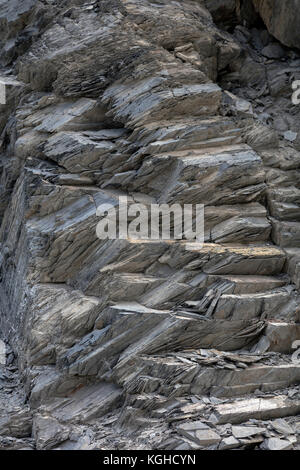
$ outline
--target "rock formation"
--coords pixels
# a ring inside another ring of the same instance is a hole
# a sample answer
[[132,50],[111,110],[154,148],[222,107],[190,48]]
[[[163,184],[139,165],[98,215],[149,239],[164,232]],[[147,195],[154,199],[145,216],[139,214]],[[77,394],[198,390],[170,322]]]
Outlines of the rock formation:
[[[299,20],[292,5],[300,1],[254,1],[253,16],[257,8],[269,31],[259,22],[246,27],[239,16],[247,14],[243,2],[186,0],[0,0],[0,81],[6,88],[6,104],[0,105],[0,272],[0,449],[300,449],[300,362],[296,350],[300,336],[300,163],[299,140],[300,107],[292,103],[292,83],[300,79],[300,53],[292,47],[299,46]],[[120,196],[127,196],[129,203],[205,204],[205,244],[184,240],[98,239],[96,229],[99,219],[96,210],[102,203],[118,207]],[[295,20],[286,27],[287,18]]]
[[268,28],[270,33],[287,46],[300,48],[300,30],[299,32],[300,17],[299,0],[289,0],[285,1],[277,0],[253,0],[254,5],[256,10],[261,16]]

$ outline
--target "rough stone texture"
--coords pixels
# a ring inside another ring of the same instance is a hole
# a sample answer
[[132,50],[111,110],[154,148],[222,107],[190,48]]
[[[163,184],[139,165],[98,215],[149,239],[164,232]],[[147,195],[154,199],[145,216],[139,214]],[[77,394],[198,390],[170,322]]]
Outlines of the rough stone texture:
[[[294,346],[300,339],[300,154],[296,136],[300,125],[300,108],[291,104],[292,82],[300,79],[300,54],[277,43],[274,37],[288,46],[296,46],[298,29],[284,27],[287,18],[300,22],[289,2],[255,2],[262,16],[268,15],[270,35],[258,19],[251,3],[226,1],[66,0],[59,2],[45,0],[0,0],[0,81],[6,83],[7,103],[0,110],[0,449],[170,449],[300,449],[299,398],[300,366]],[[135,239],[100,240],[95,231],[100,218],[96,208],[104,203],[119,208],[119,196],[128,196],[128,205],[157,203],[205,204],[205,233],[203,245],[195,241]]]
[[256,9],[259,13],[268,28],[269,32],[284,44],[288,46],[300,48],[300,36],[299,27],[300,17],[299,0],[290,0],[286,1],[276,0],[252,0]]

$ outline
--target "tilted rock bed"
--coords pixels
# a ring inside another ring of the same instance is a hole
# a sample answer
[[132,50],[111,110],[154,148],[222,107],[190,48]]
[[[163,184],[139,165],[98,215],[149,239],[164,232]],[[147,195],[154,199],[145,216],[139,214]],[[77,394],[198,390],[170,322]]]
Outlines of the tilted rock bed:
[[[7,105],[0,105],[0,266],[1,270],[0,301],[0,346],[0,449],[300,449],[300,365],[292,345],[300,339],[300,198],[299,107],[292,104],[292,82],[300,79],[300,59],[298,29],[284,25],[288,17],[298,21],[294,11],[283,11],[278,2],[253,1],[253,7],[245,8],[245,2],[170,1],[150,2],[146,0],[84,1],[10,0],[1,2],[0,79],[6,83]],[[98,240],[96,233],[98,205],[109,203],[118,208],[119,196],[128,196],[128,204],[151,203],[205,204],[205,243],[169,240]]]

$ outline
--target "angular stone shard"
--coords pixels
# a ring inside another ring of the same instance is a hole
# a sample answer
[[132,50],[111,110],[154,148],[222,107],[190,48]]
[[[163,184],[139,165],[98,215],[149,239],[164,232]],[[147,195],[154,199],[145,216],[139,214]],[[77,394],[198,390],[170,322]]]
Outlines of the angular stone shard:
[[232,433],[234,437],[238,439],[242,439],[258,435],[265,432],[265,428],[253,426],[232,426]]
[[294,447],[293,446],[291,442],[287,440],[276,438],[268,438],[270,439],[266,439],[261,447],[266,450],[275,451],[279,451],[290,450]]
[[228,450],[237,448],[241,446],[241,443],[236,439],[232,436],[222,439],[222,441],[219,446],[219,450]]

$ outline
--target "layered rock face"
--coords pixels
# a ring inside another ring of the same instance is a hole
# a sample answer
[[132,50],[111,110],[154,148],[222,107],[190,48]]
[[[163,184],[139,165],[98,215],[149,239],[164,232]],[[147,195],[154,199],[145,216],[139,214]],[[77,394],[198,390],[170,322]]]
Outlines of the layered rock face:
[[[0,232],[1,252],[0,330],[4,353],[0,373],[0,446],[4,449],[228,449],[237,448],[300,449],[300,362],[296,351],[300,337],[300,166],[299,139],[300,107],[292,103],[292,83],[300,79],[300,55],[278,43],[271,34],[291,46],[297,45],[260,26],[249,29],[239,24],[233,6],[214,3],[213,14],[217,22],[223,10],[225,30],[215,25],[206,1],[103,0],[99,1],[1,0],[0,21],[3,34],[0,44],[1,83],[5,84],[7,103],[0,106],[1,154]],[[120,196],[127,196],[129,204],[205,204],[205,245],[192,240],[98,239],[96,231],[99,205],[108,204],[118,208]]]

